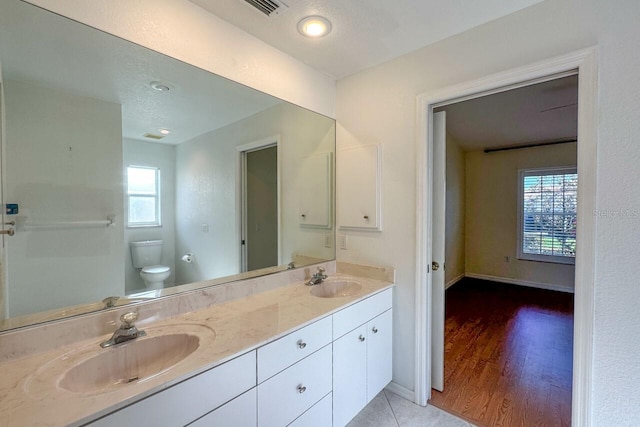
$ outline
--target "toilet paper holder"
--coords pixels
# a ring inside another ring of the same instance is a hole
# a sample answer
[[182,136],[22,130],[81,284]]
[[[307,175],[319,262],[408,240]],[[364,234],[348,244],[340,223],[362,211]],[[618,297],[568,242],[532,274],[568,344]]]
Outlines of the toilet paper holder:
[[188,263],[192,263],[193,262],[194,254],[189,252],[182,256],[181,260]]

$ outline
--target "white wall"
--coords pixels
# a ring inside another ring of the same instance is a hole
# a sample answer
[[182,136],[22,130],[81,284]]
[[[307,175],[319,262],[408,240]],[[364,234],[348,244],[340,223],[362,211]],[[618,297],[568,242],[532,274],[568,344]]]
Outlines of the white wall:
[[335,104],[335,80],[291,57],[188,1],[161,0],[33,0],[29,2],[165,54],[238,82],[312,110],[333,117]]
[[6,80],[4,86],[6,105],[6,156],[5,203],[19,203],[19,218],[27,217],[32,221],[77,221],[106,220],[107,215],[115,214],[119,226],[44,230],[25,230],[18,225],[16,235],[6,241],[8,282],[9,317],[83,303],[98,301],[109,295],[122,295],[124,291],[122,280],[124,272],[122,165],[121,105],[79,96],[13,80]]
[[[171,276],[165,280],[165,287],[175,282],[175,218],[176,214],[175,197],[175,146],[165,144],[135,140],[125,138],[123,144],[124,159],[122,169],[126,176],[126,169],[128,165],[155,167],[160,169],[161,209],[161,217],[162,225],[158,227],[149,227],[127,228],[125,223],[124,253],[125,277],[125,289],[128,294],[134,291],[144,290],[145,286],[144,282],[140,276],[140,270],[133,267],[129,243],[133,241],[163,239],[162,258],[161,264],[171,268]],[[128,214],[128,207],[125,195],[124,208],[125,222]]]
[[593,425],[635,425],[640,417],[640,409],[635,400],[640,379],[640,315],[637,309],[640,293],[636,278],[640,270],[637,247],[640,236],[640,186],[636,184],[640,171],[640,130],[637,119],[640,115],[640,79],[636,76],[640,65],[640,28],[636,22],[640,13],[640,1],[621,0],[614,3],[594,0],[547,0],[539,4],[339,81],[337,99],[338,149],[355,139],[384,145],[383,211],[386,228],[380,235],[352,236],[349,251],[340,251],[339,259],[390,265],[397,267],[397,283],[394,316],[394,381],[410,390],[414,387],[415,204],[415,117],[416,95],[597,44],[599,53],[598,111],[597,231],[596,240],[593,393]]
[[465,274],[465,216],[466,176],[465,153],[460,147],[458,142],[447,132],[446,143],[446,180],[445,249],[445,286],[451,286],[455,281]]
[[[189,264],[178,262],[176,266],[176,282],[183,283],[225,276],[239,273],[240,263],[240,214],[239,155],[238,146],[279,135],[281,146],[281,162],[282,244],[281,252],[284,265],[297,254],[326,259],[333,259],[333,248],[324,248],[324,236],[334,231],[303,228],[299,225],[298,211],[299,177],[303,159],[316,153],[334,151],[335,135],[333,120],[289,104],[283,103],[248,118],[205,134],[179,145],[176,152],[177,204],[181,212],[176,227],[178,256],[187,252],[194,252],[194,262]],[[202,230],[203,223],[208,226],[208,233]]]
[[[577,149],[575,143],[566,144],[498,152],[487,154],[480,151],[467,152],[466,157],[466,273],[491,276],[519,281],[531,282],[539,286],[574,291],[575,269],[573,265],[530,261],[517,259],[518,205],[518,169],[563,166],[575,166],[577,162]],[[509,257],[509,262],[505,262],[504,256]]]

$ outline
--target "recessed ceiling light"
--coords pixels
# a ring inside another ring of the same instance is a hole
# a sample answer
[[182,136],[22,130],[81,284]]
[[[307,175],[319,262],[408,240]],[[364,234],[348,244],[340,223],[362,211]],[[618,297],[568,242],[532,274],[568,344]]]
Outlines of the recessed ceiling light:
[[159,128],[159,132],[163,135],[167,135],[171,133],[171,131],[170,130],[165,128],[161,128],[160,130]]
[[149,86],[156,91],[161,92],[167,92],[173,89],[172,85],[168,83],[157,81],[153,81],[149,83]]
[[302,35],[313,38],[317,38],[322,37],[326,35],[331,31],[332,27],[331,22],[327,19],[323,17],[319,16],[308,16],[299,21],[298,26],[298,30]]

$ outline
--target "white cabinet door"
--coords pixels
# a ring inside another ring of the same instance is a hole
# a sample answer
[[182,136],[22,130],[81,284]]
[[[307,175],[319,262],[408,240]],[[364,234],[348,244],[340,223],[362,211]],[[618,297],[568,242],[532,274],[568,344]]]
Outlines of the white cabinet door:
[[338,174],[341,178],[338,182],[339,227],[343,229],[381,230],[381,149],[379,145],[366,145],[343,149],[337,154]]
[[367,323],[367,402],[371,401],[392,379],[392,310],[389,310]]
[[331,391],[331,345],[328,345],[264,382],[258,385],[258,426],[263,427],[281,427],[290,423],[314,405]]
[[241,395],[217,409],[213,411],[188,426],[190,427],[256,427],[257,423],[257,411],[256,404],[257,394],[256,387]]
[[248,390],[256,385],[256,352],[252,351],[200,374],[104,417],[90,424],[93,427],[129,426],[146,427],[167,427],[184,426]]
[[333,427],[340,427],[346,425],[367,403],[366,377],[367,373],[366,363],[367,345],[366,339],[367,335],[366,325],[363,325],[340,338],[333,343]]
[[333,336],[334,340],[338,338],[357,327],[361,326],[378,315],[391,308],[393,301],[392,289],[388,289],[371,296],[362,301],[348,307],[333,314]]
[[257,350],[257,367],[258,383],[262,383],[269,378],[307,356],[332,342],[332,317],[328,316],[262,347]]
[[289,425],[289,427],[332,427],[332,395],[330,393],[306,412]]

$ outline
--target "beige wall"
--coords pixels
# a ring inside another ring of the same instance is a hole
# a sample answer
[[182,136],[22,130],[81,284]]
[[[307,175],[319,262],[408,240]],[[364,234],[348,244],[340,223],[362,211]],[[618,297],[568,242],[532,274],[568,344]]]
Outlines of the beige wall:
[[518,169],[560,166],[576,166],[576,143],[542,147],[504,151],[487,154],[480,151],[468,152],[466,156],[466,235],[465,239],[466,251],[466,274],[483,275],[531,283],[539,286],[573,291],[575,269],[573,265],[540,262],[517,259],[518,205]]
[[466,185],[465,174],[465,154],[457,142],[451,135],[447,133],[446,144],[446,204],[445,237],[445,286],[449,287],[465,273],[465,189]]

